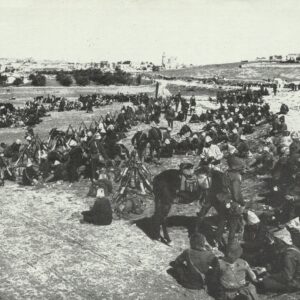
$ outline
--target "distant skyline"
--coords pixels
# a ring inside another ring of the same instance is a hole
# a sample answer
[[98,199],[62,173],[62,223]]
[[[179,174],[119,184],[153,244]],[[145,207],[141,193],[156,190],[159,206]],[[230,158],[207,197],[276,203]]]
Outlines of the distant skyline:
[[29,57],[36,59],[63,60],[77,62],[97,62],[102,60],[115,61],[125,60],[140,61],[150,61],[160,65],[163,52],[168,56],[176,56],[181,63],[198,65],[218,63],[236,62],[242,60],[252,60],[259,57],[300,52],[300,37],[297,31],[300,26],[300,1],[295,0],[168,0],[72,0],[0,0],[0,57],[24,58]]

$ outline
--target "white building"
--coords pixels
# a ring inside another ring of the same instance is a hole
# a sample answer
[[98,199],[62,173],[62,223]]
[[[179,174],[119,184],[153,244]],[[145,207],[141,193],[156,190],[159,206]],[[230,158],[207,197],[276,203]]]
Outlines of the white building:
[[281,55],[273,55],[269,57],[269,60],[275,62],[277,62],[284,61],[284,57]]
[[300,61],[300,54],[289,54],[286,56],[286,60],[288,61],[292,61],[297,62],[295,61]]

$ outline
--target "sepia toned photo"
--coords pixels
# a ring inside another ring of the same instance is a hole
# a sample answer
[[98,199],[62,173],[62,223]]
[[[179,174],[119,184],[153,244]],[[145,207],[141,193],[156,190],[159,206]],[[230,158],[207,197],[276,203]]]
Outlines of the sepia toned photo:
[[300,1],[294,0],[0,0],[0,300],[300,300],[300,35]]

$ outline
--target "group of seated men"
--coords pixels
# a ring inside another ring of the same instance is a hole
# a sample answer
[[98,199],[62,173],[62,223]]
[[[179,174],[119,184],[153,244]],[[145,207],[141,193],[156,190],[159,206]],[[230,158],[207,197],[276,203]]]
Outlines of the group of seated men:
[[[189,131],[187,137],[202,141],[201,158],[208,162],[210,170],[218,170],[226,158],[230,197],[230,205],[225,201],[208,197],[204,201],[198,214],[203,225],[207,222],[213,222],[217,227],[212,240],[209,232],[204,229],[200,232],[196,231],[190,235],[190,249],[186,250],[170,263],[169,274],[176,278],[179,283],[190,289],[201,289],[207,286],[209,294],[216,299],[258,299],[257,291],[261,293],[272,292],[295,292],[300,290],[300,253],[298,240],[300,232],[300,191],[299,187],[300,171],[300,137],[298,132],[289,133],[284,116],[289,110],[284,104],[278,114],[272,114],[269,110],[268,105],[261,101],[255,104],[251,103],[244,105],[238,104],[234,115],[235,121],[229,134],[225,140],[213,131],[203,131],[200,138]],[[264,186],[269,190],[264,195],[263,202],[269,209],[255,212],[255,206],[251,207],[251,201],[247,206],[242,191],[242,175],[246,172],[266,181]],[[254,131],[256,125],[268,123],[270,129],[258,147],[248,144],[243,121],[250,117],[256,118],[256,122],[251,124]],[[224,110],[231,106],[223,103],[219,109],[213,113],[214,117],[211,122],[215,122],[215,115],[221,114],[221,124],[225,124],[222,118]],[[213,206],[217,212],[217,218],[212,221],[213,217],[207,217],[208,210]],[[224,253],[216,252],[212,246],[216,247]],[[219,143],[226,140],[224,145]]]

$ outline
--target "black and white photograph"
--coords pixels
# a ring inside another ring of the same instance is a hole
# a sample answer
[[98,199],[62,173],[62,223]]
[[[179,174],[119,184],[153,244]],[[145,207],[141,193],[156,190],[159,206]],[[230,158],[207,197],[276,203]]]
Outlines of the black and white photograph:
[[0,0],[0,300],[296,300],[300,298],[300,0]]

